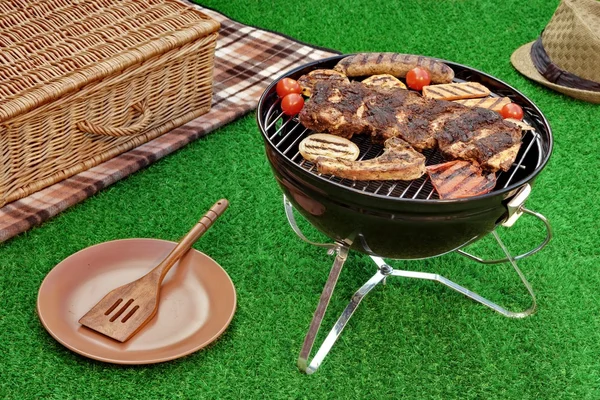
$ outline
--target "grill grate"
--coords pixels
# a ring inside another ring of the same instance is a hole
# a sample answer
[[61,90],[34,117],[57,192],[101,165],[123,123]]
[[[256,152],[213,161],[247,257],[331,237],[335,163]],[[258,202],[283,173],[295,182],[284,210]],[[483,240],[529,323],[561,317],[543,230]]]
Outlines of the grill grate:
[[[272,102],[265,116],[265,129],[266,135],[271,144],[287,158],[305,170],[332,182],[367,193],[396,198],[417,199],[427,200],[440,199],[427,174],[418,179],[410,181],[356,181],[319,173],[313,163],[304,159],[298,151],[299,144],[302,140],[313,132],[301,125],[297,119],[285,116],[280,110],[278,97],[273,96]],[[497,183],[494,191],[507,187],[513,182],[532,174],[542,162],[542,144],[540,134],[535,129],[531,131],[525,131],[521,147],[515,163],[508,172],[500,171],[496,173]],[[373,144],[367,135],[354,135],[351,140],[358,145],[360,152],[358,160],[366,160],[374,158],[383,153],[383,145]],[[431,149],[421,153],[426,157],[426,166],[438,164],[446,160],[438,149]],[[535,128],[537,122],[524,117],[524,121]]]

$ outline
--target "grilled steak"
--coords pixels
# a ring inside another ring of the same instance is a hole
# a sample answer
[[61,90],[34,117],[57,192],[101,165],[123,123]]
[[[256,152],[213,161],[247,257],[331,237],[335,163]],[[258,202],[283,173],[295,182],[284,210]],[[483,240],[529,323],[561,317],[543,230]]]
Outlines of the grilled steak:
[[389,138],[398,136],[409,143],[417,150],[421,151],[427,149],[437,146],[436,129],[441,122],[450,117],[454,117],[466,109],[456,103],[435,101],[425,99],[417,93],[412,91],[393,89],[373,89],[365,100],[365,104],[367,112],[363,114],[363,118],[367,120],[373,141],[381,143]]
[[521,141],[521,130],[516,125],[503,121],[500,115],[492,111],[479,108],[470,108],[454,102],[424,98],[415,92],[396,88],[368,87],[356,81],[345,84],[327,81],[314,84],[312,98],[305,105],[299,116],[299,120],[305,127],[320,132],[326,132],[349,138],[355,134],[370,134],[374,142],[382,143],[393,137],[399,137],[420,151],[438,146],[448,157],[476,162],[489,171],[508,170],[516,157]]
[[355,134],[366,133],[371,130],[367,120],[363,118],[364,108],[364,99],[368,94],[368,89],[363,85],[357,82],[345,84],[338,84],[324,81],[315,83],[312,89],[312,97],[306,103],[299,115],[300,122],[306,127],[317,132],[326,132],[340,136],[350,138]]
[[509,169],[516,157],[521,144],[521,129],[513,124],[504,121],[499,114],[493,111],[481,108],[473,108],[459,117],[451,119],[445,122],[442,129],[438,131],[437,138],[439,147],[442,152],[451,158],[477,162],[489,170],[495,171],[500,169],[505,171]]
[[341,178],[346,178],[354,180],[412,180],[421,177],[425,172],[425,157],[421,154],[415,151],[408,143],[397,137],[392,137],[384,143],[384,153],[378,157],[369,160],[361,161],[351,161],[340,159],[335,159],[324,157],[316,158],[317,170],[322,173],[334,175]]
[[326,80],[336,81],[340,84],[348,84],[349,80],[347,76],[337,71],[329,69],[319,69],[311,71],[307,74],[300,77],[298,81],[302,89],[302,94],[308,97],[312,96],[312,90],[314,86],[317,82],[328,81]]

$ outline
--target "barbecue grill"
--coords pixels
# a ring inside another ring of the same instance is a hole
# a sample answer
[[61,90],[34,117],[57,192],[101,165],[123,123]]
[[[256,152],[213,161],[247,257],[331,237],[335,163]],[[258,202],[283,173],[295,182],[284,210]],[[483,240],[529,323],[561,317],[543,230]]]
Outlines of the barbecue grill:
[[[284,74],[266,89],[258,104],[257,121],[264,140],[266,154],[276,179],[283,192],[285,214],[292,229],[301,239],[311,244],[326,248],[335,259],[304,342],[298,361],[299,369],[309,374],[316,371],[363,298],[376,286],[390,276],[395,276],[436,281],[477,301],[507,317],[522,318],[532,314],[537,307],[534,292],[516,262],[541,250],[552,238],[551,226],[543,215],[525,208],[524,204],[531,192],[535,179],[548,162],[553,144],[550,126],[539,109],[520,92],[494,77],[466,66],[441,60],[454,70],[456,82],[479,82],[489,88],[494,96],[508,97],[524,109],[524,119],[534,130],[524,132],[522,147],[510,171],[497,173],[497,186],[488,194],[461,199],[445,200],[439,198],[427,175],[412,181],[353,181],[319,173],[314,164],[303,159],[298,150],[300,141],[313,132],[303,127],[296,118],[282,115],[275,89],[276,82],[283,77],[297,78],[315,69],[332,68],[344,55],[331,58],[311,63]],[[453,251],[482,264],[510,263],[531,297],[531,307],[521,312],[510,311],[437,274],[395,269],[383,259],[414,260],[439,256]],[[337,280],[351,248],[369,255],[377,266],[376,274],[356,292],[310,363],[308,359]],[[523,213],[542,221],[546,231],[545,239],[530,251],[513,257],[496,232],[499,226],[511,227]],[[492,235],[505,255],[502,259],[487,260],[468,253],[462,248],[488,235]],[[306,238],[296,223],[295,210],[319,230],[333,240],[332,244],[315,243]],[[352,139],[360,148],[359,160],[374,158],[383,153],[383,146],[374,143],[366,135],[355,135]],[[439,150],[428,150],[423,153],[426,157],[426,165],[432,165],[445,161]]]

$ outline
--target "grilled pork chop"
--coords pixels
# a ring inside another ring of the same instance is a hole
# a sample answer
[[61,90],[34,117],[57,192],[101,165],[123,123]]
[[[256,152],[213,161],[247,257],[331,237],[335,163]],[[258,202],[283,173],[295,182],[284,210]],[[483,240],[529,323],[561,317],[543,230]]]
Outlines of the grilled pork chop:
[[418,151],[438,147],[449,157],[477,162],[485,169],[492,171],[508,170],[514,161],[521,143],[521,129],[515,125],[504,121],[500,115],[490,110],[467,107],[454,102],[424,98],[415,92],[396,88],[386,88],[368,87],[359,82],[344,83],[325,81],[314,84],[312,98],[305,105],[299,116],[299,120],[305,127],[320,132],[327,132],[348,138],[356,134],[370,134],[374,142],[382,143],[393,137],[398,137],[407,142]]
[[352,161],[322,157],[317,158],[316,163],[318,171],[325,174],[331,174],[341,178],[346,178],[354,180],[412,180],[421,177],[425,172],[425,157],[421,154],[417,152],[405,141],[397,137],[393,137],[385,141],[383,154],[375,158],[363,161]]

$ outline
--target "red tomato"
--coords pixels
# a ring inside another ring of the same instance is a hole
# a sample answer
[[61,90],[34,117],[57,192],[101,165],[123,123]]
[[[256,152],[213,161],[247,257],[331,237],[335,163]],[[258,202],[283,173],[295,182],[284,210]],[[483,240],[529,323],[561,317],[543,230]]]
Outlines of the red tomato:
[[426,69],[419,67],[415,67],[409,71],[406,75],[406,82],[408,87],[415,90],[422,90],[423,86],[426,86],[430,84],[431,80],[430,74]]
[[520,120],[523,118],[524,114],[522,109],[518,104],[514,103],[508,103],[510,104],[506,104],[501,110],[500,113],[503,118],[511,118],[515,119]]
[[291,116],[298,114],[304,106],[304,101],[303,97],[299,94],[295,93],[291,93],[282,98],[281,107],[284,114]]
[[283,78],[277,83],[276,87],[276,91],[279,97],[282,98],[291,93],[295,93],[300,94],[301,92],[301,87],[297,81],[293,79],[289,78]]

